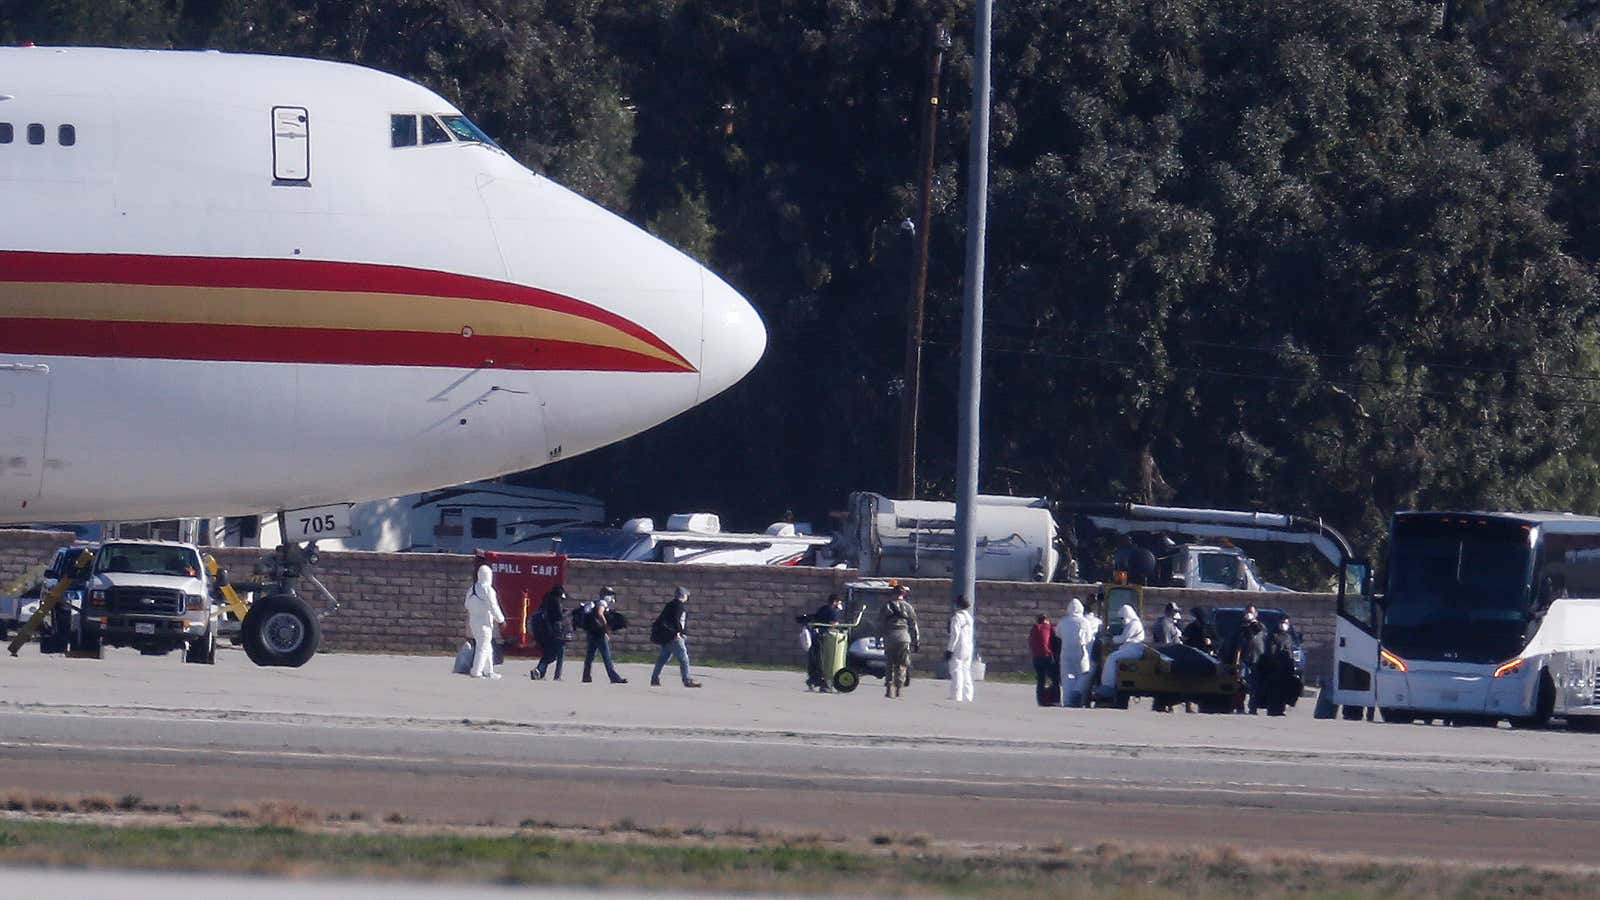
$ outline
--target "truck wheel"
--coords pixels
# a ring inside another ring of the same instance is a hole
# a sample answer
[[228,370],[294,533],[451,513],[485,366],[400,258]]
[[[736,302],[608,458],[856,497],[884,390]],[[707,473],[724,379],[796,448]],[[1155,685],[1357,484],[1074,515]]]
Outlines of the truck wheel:
[[103,636],[98,628],[86,629],[81,626],[70,635],[70,649],[76,655],[93,658],[103,658]]
[[216,639],[216,629],[214,623],[202,638],[188,645],[185,650],[184,660],[187,663],[212,665],[215,661]]
[[266,667],[298,667],[304,665],[315,653],[320,643],[320,627],[316,618],[304,601],[292,595],[276,595],[264,599],[252,605],[241,626],[245,651],[255,665]]
[[832,680],[834,688],[841,693],[849,693],[855,690],[859,683],[859,676],[855,671],[849,668],[845,668],[836,672]]

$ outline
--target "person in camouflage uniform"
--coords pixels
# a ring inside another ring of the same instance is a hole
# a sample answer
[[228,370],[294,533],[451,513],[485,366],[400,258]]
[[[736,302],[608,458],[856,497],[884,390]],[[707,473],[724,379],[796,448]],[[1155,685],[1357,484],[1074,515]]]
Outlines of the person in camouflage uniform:
[[894,599],[885,604],[880,617],[880,634],[883,644],[887,669],[885,676],[885,697],[900,698],[902,686],[909,682],[910,655],[918,649],[919,635],[915,611],[909,600],[909,588],[900,585]]

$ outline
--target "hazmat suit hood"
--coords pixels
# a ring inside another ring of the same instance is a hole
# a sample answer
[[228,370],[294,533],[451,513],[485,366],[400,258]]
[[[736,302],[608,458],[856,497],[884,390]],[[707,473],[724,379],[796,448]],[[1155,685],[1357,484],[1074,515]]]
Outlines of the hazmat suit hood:
[[1084,609],[1082,602],[1078,598],[1074,598],[1069,602],[1068,613],[1069,616],[1079,616],[1083,615]]
[[1137,619],[1137,614],[1130,605],[1124,604],[1119,610],[1119,617],[1123,623],[1130,623]]
[[472,627],[480,627],[487,624],[497,624],[504,621],[504,616],[499,605],[497,595],[493,586],[493,572],[487,565],[478,567],[477,580],[466,595],[465,604]]

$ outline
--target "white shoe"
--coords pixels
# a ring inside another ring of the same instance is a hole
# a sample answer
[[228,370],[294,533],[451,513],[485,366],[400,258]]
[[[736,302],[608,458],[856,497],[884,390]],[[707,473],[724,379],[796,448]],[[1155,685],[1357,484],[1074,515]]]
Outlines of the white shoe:
[[493,680],[499,680],[504,677],[499,673],[490,673],[483,677]]

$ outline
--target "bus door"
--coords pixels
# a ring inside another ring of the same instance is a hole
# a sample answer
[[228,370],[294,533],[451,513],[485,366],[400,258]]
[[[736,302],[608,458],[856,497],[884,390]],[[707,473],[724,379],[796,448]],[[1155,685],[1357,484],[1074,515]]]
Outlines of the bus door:
[[1376,705],[1375,681],[1379,658],[1379,609],[1372,591],[1370,565],[1363,560],[1346,563],[1340,572],[1334,642],[1334,669],[1332,686],[1328,693],[1333,703],[1345,707],[1371,707]]

